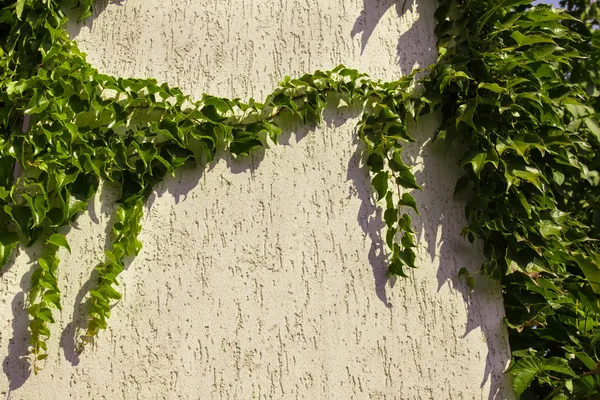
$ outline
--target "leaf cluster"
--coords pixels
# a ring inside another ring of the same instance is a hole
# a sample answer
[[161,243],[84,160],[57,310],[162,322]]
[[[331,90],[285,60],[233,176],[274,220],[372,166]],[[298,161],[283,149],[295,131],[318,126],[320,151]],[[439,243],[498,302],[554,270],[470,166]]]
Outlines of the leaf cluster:
[[[417,95],[412,90],[415,73],[391,83],[374,82],[365,75],[344,67],[285,80],[261,103],[250,99],[247,103],[206,95],[196,102],[176,89],[149,79],[124,79],[98,74],[64,32],[65,9],[75,7],[83,18],[90,14],[92,0],[63,1],[5,0],[0,1],[0,244],[0,269],[20,242],[29,245],[41,239],[46,247],[34,273],[29,300],[31,347],[36,361],[44,358],[53,308],[60,308],[60,292],[57,277],[59,247],[69,250],[66,238],[57,232],[77,219],[97,191],[101,180],[118,185],[121,195],[113,232],[113,244],[98,267],[96,287],[90,291],[89,323],[83,342],[91,341],[107,324],[112,302],[121,299],[116,287],[126,257],[134,257],[142,247],[139,241],[144,201],[163,178],[188,162],[204,166],[224,151],[240,157],[277,142],[283,117],[294,118],[306,124],[317,124],[329,99],[362,108],[357,134],[364,145],[363,158],[371,174],[375,199],[384,206],[385,236],[390,274],[403,276],[416,265],[415,237],[407,207],[419,214],[411,191],[421,189],[401,155],[403,142],[413,141],[407,123],[435,110],[443,114],[443,122],[435,137],[462,154],[461,172],[455,191],[467,193],[465,237],[483,240],[486,259],[480,271],[501,281],[513,360],[508,372],[513,375],[516,394],[524,398],[593,398],[599,395],[600,283],[600,179],[599,171],[600,129],[598,122],[599,66],[598,3],[582,0],[563,0],[567,13],[543,5],[532,8],[530,0],[442,0],[436,14],[439,57],[421,82],[425,91]],[[475,279],[463,268],[471,289]]]
[[436,136],[464,155],[461,163],[463,174],[456,186],[456,192],[466,192],[469,200],[465,210],[468,223],[463,232],[470,240],[482,239],[487,260],[482,267],[482,272],[499,280],[502,285],[510,343],[514,358],[508,371],[513,375],[515,392],[523,398],[593,398],[600,395],[598,340],[600,336],[600,262],[599,175],[600,127],[598,123],[598,91],[597,68],[586,71],[597,58],[597,30],[569,13],[543,5],[531,7],[528,0],[467,1],[444,1],[436,12],[439,58],[424,83],[431,96],[441,98],[435,106],[443,113],[443,123]]
[[82,17],[89,15],[92,1],[41,1],[0,2],[0,33],[3,45],[0,61],[0,231],[0,269],[20,242],[28,245],[45,240],[47,251],[38,261],[29,302],[31,347],[35,362],[46,358],[46,339],[50,336],[49,323],[53,322],[51,307],[60,308],[60,292],[57,276],[59,262],[57,251],[60,246],[68,248],[65,237],[56,232],[75,221],[98,190],[101,180],[120,187],[120,204],[112,231],[112,246],[96,269],[96,287],[89,292],[89,321],[80,349],[106,327],[112,304],[121,297],[116,288],[125,258],[135,256],[142,246],[139,240],[144,202],[159,182],[178,168],[191,162],[203,167],[225,151],[242,157],[257,148],[276,143],[284,117],[296,119],[306,124],[318,124],[327,101],[334,94],[340,103],[362,108],[363,114],[359,124],[360,138],[365,142],[364,159],[373,174],[373,186],[378,198],[385,199],[391,274],[404,275],[403,266],[415,267],[414,238],[410,217],[400,211],[405,206],[416,209],[415,200],[404,189],[420,188],[400,155],[402,141],[414,140],[408,133],[407,120],[416,118],[427,103],[412,97],[408,89],[412,76],[390,83],[374,82],[364,75],[342,66],[326,72],[318,71],[296,79],[286,78],[263,102],[232,100],[205,95],[197,102],[177,89],[150,79],[122,79],[101,74],[91,66],[64,31],[65,8],[77,7]]

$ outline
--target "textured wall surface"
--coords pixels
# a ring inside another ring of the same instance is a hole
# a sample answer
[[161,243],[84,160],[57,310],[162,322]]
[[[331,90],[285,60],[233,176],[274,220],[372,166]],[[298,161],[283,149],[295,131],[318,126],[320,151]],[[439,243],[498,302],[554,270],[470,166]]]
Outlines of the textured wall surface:
[[[222,158],[207,171],[185,170],[165,182],[148,203],[141,236],[144,248],[122,275],[123,300],[114,306],[109,328],[101,333],[96,343],[79,356],[73,349],[85,321],[83,306],[92,268],[101,260],[116,194],[107,186],[68,234],[73,254],[61,253],[62,312],[57,312],[44,371],[31,377],[25,356],[28,344],[25,296],[36,249],[23,250],[0,279],[0,392],[9,399],[471,399],[512,398],[503,371],[509,356],[499,287],[482,280],[472,297],[456,273],[463,265],[474,270],[481,264],[480,250],[459,236],[464,220],[461,202],[451,200],[458,162],[440,144],[428,142],[438,122],[432,116],[413,128],[418,141],[407,148],[406,155],[418,168],[417,178],[426,190],[416,194],[422,216],[413,218],[418,229],[420,267],[410,278],[387,282],[380,235],[382,213],[372,203],[368,175],[356,154],[356,111],[327,109],[325,123],[317,128],[290,127],[279,146],[243,159]],[[425,66],[435,60],[433,0],[412,1],[328,0],[206,0],[129,0],[108,4],[99,1],[93,19],[69,28],[91,60],[102,72],[123,76],[156,77],[198,97],[204,92],[223,96],[262,99],[282,77],[331,68],[341,63],[385,80],[395,79],[418,65]]]

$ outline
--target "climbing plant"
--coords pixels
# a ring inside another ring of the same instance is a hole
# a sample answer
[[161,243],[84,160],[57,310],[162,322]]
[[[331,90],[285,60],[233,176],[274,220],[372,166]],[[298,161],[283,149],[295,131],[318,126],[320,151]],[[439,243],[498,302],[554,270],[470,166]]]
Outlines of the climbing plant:
[[0,0],[0,268],[6,263],[20,242],[28,246],[39,240],[45,247],[36,265],[28,298],[33,368],[37,372],[46,353],[53,308],[61,308],[57,249],[70,250],[64,231],[84,211],[103,180],[119,185],[121,195],[112,234],[112,245],[98,265],[96,287],[89,292],[89,322],[80,349],[106,327],[112,301],[121,298],[117,286],[125,258],[135,256],[142,246],[138,239],[144,202],[163,178],[188,162],[203,166],[228,151],[237,157],[278,141],[282,119],[294,118],[306,124],[317,124],[328,99],[336,97],[363,110],[356,129],[364,147],[362,157],[370,171],[375,200],[383,204],[389,275],[406,275],[406,268],[415,268],[415,238],[407,208],[418,209],[410,190],[420,189],[410,168],[401,160],[402,143],[412,140],[406,123],[432,111],[442,113],[443,122],[435,137],[454,151],[464,154],[457,191],[467,192],[465,237],[483,240],[486,260],[480,272],[501,281],[513,358],[509,369],[517,395],[527,398],[594,398],[600,391],[598,350],[600,302],[600,220],[598,94],[598,4],[590,1],[565,1],[569,14],[546,6],[531,7],[531,0],[442,0],[436,13],[439,56],[420,82],[424,90],[413,92],[416,71],[394,82],[375,82],[359,72],[342,66],[293,79],[287,78],[261,103],[250,99],[247,103],[206,95],[198,101],[152,79],[125,79],[99,74],[64,32],[65,10],[75,8],[83,19],[91,14],[92,0]]
[[501,281],[513,360],[508,371],[513,375],[516,394],[524,398],[597,398],[600,392],[600,366],[598,362],[600,270],[600,198],[599,175],[600,127],[598,123],[598,35],[597,26],[598,4],[580,1],[587,9],[570,5],[571,15],[545,6],[531,8],[528,0],[480,1],[445,2],[438,10],[439,59],[426,80],[430,96],[440,97],[437,107],[442,113],[444,122],[437,135],[465,153],[462,163],[463,173],[456,186],[457,191],[467,191],[469,200],[465,209],[468,223],[463,232],[472,242],[475,237],[483,240],[486,259],[482,272]]
[[39,240],[46,244],[33,276],[29,299],[30,329],[34,371],[38,370],[38,361],[46,358],[46,343],[53,320],[51,308],[61,308],[57,272],[59,261],[56,254],[59,247],[70,248],[60,228],[74,222],[97,191],[101,179],[120,185],[121,193],[111,248],[105,252],[106,259],[96,267],[98,284],[90,293],[88,326],[82,345],[106,328],[111,301],[121,298],[116,286],[125,257],[136,255],[142,246],[138,239],[144,201],[163,178],[188,162],[209,163],[221,151],[239,156],[276,141],[280,133],[280,117],[296,118],[308,124],[318,123],[329,93],[336,93],[344,103],[361,105],[365,111],[359,125],[359,136],[365,144],[364,157],[373,175],[372,181],[378,198],[386,201],[387,242],[390,250],[390,274],[405,275],[404,268],[415,266],[415,242],[409,215],[400,211],[401,207],[417,208],[414,199],[405,189],[419,189],[414,177],[401,158],[401,142],[413,140],[407,129],[407,119],[416,117],[426,103],[414,97],[406,90],[412,81],[412,75],[390,83],[374,82],[356,71],[342,67],[293,79],[286,78],[264,102],[231,100],[207,96],[196,102],[179,91],[151,80],[115,78],[100,74],[90,66],[63,29],[65,18],[62,7],[78,6],[83,17],[90,14],[91,1],[70,2],[50,1],[4,1],[0,19],[3,24],[1,123],[3,131],[0,140],[0,184],[2,242],[0,249],[3,265],[20,240],[29,245]]

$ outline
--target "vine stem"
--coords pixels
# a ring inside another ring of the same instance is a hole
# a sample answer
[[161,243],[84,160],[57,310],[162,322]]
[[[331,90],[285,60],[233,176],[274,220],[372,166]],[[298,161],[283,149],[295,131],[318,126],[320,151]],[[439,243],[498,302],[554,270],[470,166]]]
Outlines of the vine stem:
[[[549,400],[556,394],[565,387],[565,383],[563,382],[558,386],[543,399],[544,400]],[[600,364],[598,364],[595,369],[582,374],[577,377],[578,379],[582,379],[582,378],[600,373]]]

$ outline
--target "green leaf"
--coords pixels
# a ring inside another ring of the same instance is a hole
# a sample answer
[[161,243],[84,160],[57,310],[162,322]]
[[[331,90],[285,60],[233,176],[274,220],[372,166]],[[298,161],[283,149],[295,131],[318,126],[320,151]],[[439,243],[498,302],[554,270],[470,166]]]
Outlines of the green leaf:
[[384,220],[387,226],[389,227],[393,226],[393,224],[397,222],[398,218],[398,209],[392,208],[387,208],[384,213]]
[[544,186],[542,180],[545,180],[544,176],[539,169],[534,166],[525,164],[525,163],[517,161],[513,161],[511,162],[507,162],[506,165],[505,175],[508,181],[512,184],[516,184],[519,179],[526,181],[534,185],[539,191],[544,192]]
[[516,41],[519,46],[533,45],[539,43],[549,43],[556,44],[552,39],[539,35],[525,35],[518,31],[514,31],[510,36]]
[[388,229],[386,233],[386,245],[391,249],[393,248],[395,237],[398,232],[398,229],[392,225],[388,227]]
[[58,309],[61,310],[60,299],[60,295],[57,291],[51,290],[44,292],[43,297],[44,301],[46,301],[49,305],[50,306]]
[[108,301],[108,299],[106,295],[96,290],[90,290],[89,292],[92,297],[99,299],[103,301]]
[[486,152],[471,152],[462,163],[463,166],[470,164],[479,179],[482,171],[486,164],[491,163],[497,170],[498,166],[499,159],[498,155],[493,147],[489,147]]
[[206,106],[202,108],[201,112],[204,117],[209,121],[215,123],[219,123],[224,121],[228,118],[220,115],[216,106],[212,105],[206,105]]
[[[47,272],[41,274],[39,280],[39,285],[47,289],[52,290],[58,291],[58,287],[56,278],[52,275],[52,273],[47,271],[46,269]],[[41,260],[39,261],[40,265],[42,264]]]
[[376,153],[373,153],[368,156],[367,164],[372,172],[376,173],[381,171],[383,169],[384,165],[384,161],[382,156]]
[[415,262],[416,258],[416,254],[414,252],[411,248],[404,248],[403,250],[396,252],[397,256],[402,260],[404,264],[412,268],[416,268]]
[[575,355],[590,371],[595,369],[597,363],[587,354],[583,352],[579,352],[575,353]]
[[522,191],[519,190],[513,186],[511,189],[512,189],[523,208],[526,211],[528,218],[531,218],[531,206],[524,195]]
[[477,129],[473,119],[476,114],[476,110],[478,103],[477,99],[472,99],[469,103],[460,105],[458,108],[456,120],[456,126],[458,127],[460,122],[464,122],[473,129]]
[[553,170],[552,173],[553,179],[558,185],[562,185],[563,184],[565,180],[565,176],[563,172],[557,170]]
[[31,99],[27,107],[24,112],[26,114],[39,114],[43,112],[48,107],[50,103],[45,94],[45,93],[36,89],[34,92],[34,96]]
[[584,121],[585,124],[594,136],[599,143],[600,141],[600,127],[596,119],[589,118],[585,118]]
[[574,257],[577,263],[583,272],[586,278],[590,283],[595,293],[600,294],[600,257],[596,255],[592,258],[580,253],[575,253]]
[[544,60],[550,56],[556,50],[561,48],[553,44],[539,44],[533,46],[525,52],[526,56],[530,59],[536,61]]
[[47,239],[47,242],[51,244],[55,245],[59,247],[64,247],[71,254],[71,250],[69,245],[65,236],[61,234],[54,234]]
[[507,92],[507,90],[496,83],[483,83],[483,82],[478,85],[478,88],[488,90],[498,94],[501,94]]
[[411,208],[415,211],[418,216],[419,214],[416,202],[414,198],[409,194],[405,192],[402,196],[401,200],[399,202],[399,206],[407,206]]
[[15,249],[18,244],[19,240],[18,234],[14,232],[9,232],[0,235],[0,270],[2,269],[13,250]]
[[422,190],[422,188],[418,185],[414,176],[410,170],[404,170],[400,171],[397,178],[396,179],[396,183],[407,189],[417,189]]
[[381,200],[386,194],[388,189],[388,172],[382,171],[375,175],[375,176],[372,180],[372,185],[376,191],[378,196],[377,201]]
[[389,275],[394,276],[399,276],[407,278],[408,276],[404,271],[404,265],[400,258],[396,257],[394,258],[393,258],[388,267],[388,271]]
[[545,239],[549,239],[552,237],[561,238],[563,229],[565,229],[561,225],[557,224],[552,221],[548,220],[541,220],[539,223],[539,229],[540,233]]
[[475,286],[475,279],[465,267],[462,267],[459,271],[458,276],[460,280],[461,277],[465,277],[470,292],[471,294],[474,290]]
[[26,0],[17,0],[16,5],[16,14],[18,19],[21,19]]
[[115,290],[112,286],[105,286],[106,294],[106,296],[110,299],[120,300],[122,297],[120,293]]
[[556,357],[554,357],[547,359],[531,356],[522,358],[513,363],[507,372],[510,372],[513,376],[513,385],[517,399],[529,386],[535,377],[543,376],[546,371],[551,371],[561,373],[573,377],[578,377],[569,366],[567,360]]
[[224,113],[225,113],[232,110],[228,100],[212,96],[205,95],[203,102],[205,106],[214,106],[219,112]]
[[35,313],[35,317],[36,317],[46,322],[54,323],[54,319],[52,315],[52,311],[48,308],[41,308]]

